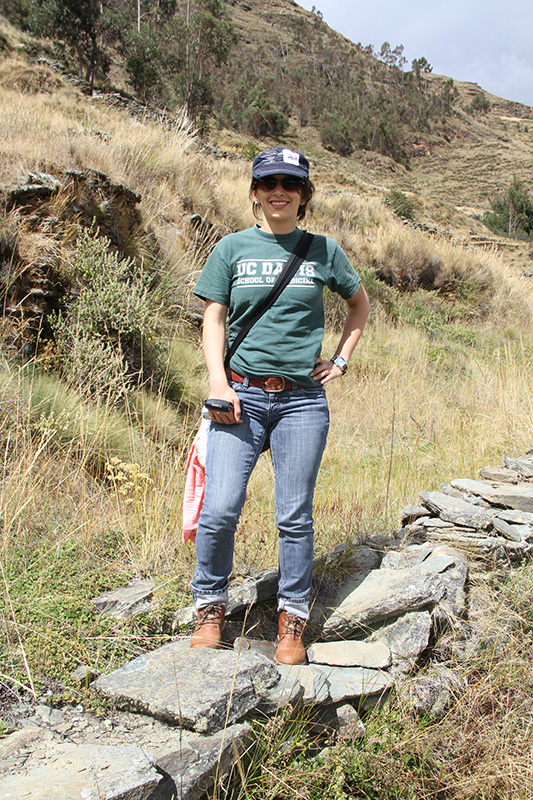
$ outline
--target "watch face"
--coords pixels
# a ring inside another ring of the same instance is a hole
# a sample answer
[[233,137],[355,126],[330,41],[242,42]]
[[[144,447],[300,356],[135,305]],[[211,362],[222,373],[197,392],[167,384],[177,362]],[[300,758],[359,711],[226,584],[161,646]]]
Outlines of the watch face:
[[347,361],[341,356],[335,356],[332,360],[342,371],[344,373],[346,372],[348,365]]

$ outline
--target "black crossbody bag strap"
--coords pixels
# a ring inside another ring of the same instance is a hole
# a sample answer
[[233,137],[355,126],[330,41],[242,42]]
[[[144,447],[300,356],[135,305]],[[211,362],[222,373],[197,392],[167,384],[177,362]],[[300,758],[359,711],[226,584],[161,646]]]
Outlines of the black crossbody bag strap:
[[224,365],[227,368],[231,359],[238,348],[251,329],[256,323],[278,298],[297,271],[307,256],[314,235],[305,231],[300,238],[294,250],[289,257],[270,292],[264,300],[257,308],[255,312],[238,334],[226,354]]

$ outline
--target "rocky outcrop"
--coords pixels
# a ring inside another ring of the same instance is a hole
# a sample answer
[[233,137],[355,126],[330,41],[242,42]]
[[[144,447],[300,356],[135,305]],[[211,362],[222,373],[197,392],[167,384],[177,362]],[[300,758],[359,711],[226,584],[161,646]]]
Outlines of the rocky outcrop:
[[31,172],[18,185],[0,188],[0,287],[3,297],[3,314],[9,321],[11,329],[10,342],[19,350],[30,346],[51,312],[57,311],[68,288],[63,263],[67,258],[74,226],[91,227],[107,237],[112,247],[119,250],[140,230],[142,221],[138,206],[141,196],[122,185],[113,183],[105,174],[94,170],[58,170],[53,173]]
[[[7,798],[29,795],[38,781],[54,785],[54,800],[87,797],[196,800],[212,786],[214,781],[232,769],[235,755],[253,745],[248,721],[256,715],[297,714],[302,705],[315,736],[317,726],[330,737],[334,728],[340,736],[362,736],[365,727],[356,710],[381,700],[393,685],[416,712],[436,719],[465,688],[454,674],[435,662],[418,678],[410,678],[422,653],[427,652],[435,636],[447,626],[456,631],[469,624],[467,595],[469,558],[490,556],[493,564],[509,565],[529,555],[533,546],[533,452],[520,459],[507,459],[502,467],[483,469],[480,481],[457,479],[435,491],[421,492],[422,503],[404,509],[401,530],[392,536],[371,540],[350,550],[345,546],[315,564],[317,568],[351,557],[351,567],[335,590],[324,596],[319,591],[308,630],[308,664],[294,667],[274,664],[274,643],[239,635],[222,650],[190,650],[186,630],[179,633],[175,641],[137,658],[94,683],[94,690],[113,700],[121,722],[112,733],[107,729],[94,732],[102,723],[82,713],[88,734],[78,740],[74,726],[64,719],[73,713],[41,706],[30,724],[39,718],[39,730],[24,728],[4,740],[0,747],[0,794]],[[229,619],[276,593],[274,570],[233,585]],[[176,619],[178,627],[192,615],[184,608]]]

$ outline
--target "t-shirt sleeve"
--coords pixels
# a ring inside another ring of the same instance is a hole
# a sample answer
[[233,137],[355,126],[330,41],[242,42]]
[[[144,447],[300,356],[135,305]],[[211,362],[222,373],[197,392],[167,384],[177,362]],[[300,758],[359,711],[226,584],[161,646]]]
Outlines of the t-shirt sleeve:
[[358,291],[361,284],[361,279],[355,270],[346,254],[339,245],[335,241],[335,244],[331,265],[331,277],[328,285],[331,290],[341,295],[344,299],[348,299],[354,296]]
[[226,242],[222,239],[217,244],[208,258],[193,290],[194,294],[203,300],[211,300],[229,306],[230,301],[231,283],[231,265],[229,249]]

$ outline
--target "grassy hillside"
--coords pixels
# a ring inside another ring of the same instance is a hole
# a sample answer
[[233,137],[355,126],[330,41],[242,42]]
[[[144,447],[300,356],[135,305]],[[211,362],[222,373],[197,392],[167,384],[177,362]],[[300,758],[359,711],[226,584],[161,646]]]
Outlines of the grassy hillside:
[[[80,663],[105,671],[169,639],[174,610],[187,602],[194,555],[180,543],[180,527],[185,455],[197,425],[206,385],[197,318],[200,309],[190,290],[212,243],[222,234],[252,224],[248,193],[251,151],[274,142],[225,129],[214,133],[208,150],[180,118],[158,120],[114,106],[104,97],[89,98],[45,64],[31,63],[18,46],[24,37],[3,23],[0,40],[6,41],[0,65],[0,187],[6,189],[34,170],[62,177],[66,170],[97,171],[140,195],[138,227],[121,249],[129,259],[128,288],[145,287],[147,324],[135,342],[155,372],[138,382],[122,367],[97,393],[72,378],[71,364],[86,366],[87,353],[62,352],[54,338],[25,337],[19,315],[9,312],[5,300],[18,280],[54,268],[65,312],[83,296],[81,218],[63,217],[69,193],[59,191],[38,215],[0,209],[0,274],[5,308],[0,367],[0,475],[2,618],[2,693],[7,705],[18,690],[36,696],[50,687],[56,700],[95,705],[88,692],[78,688],[69,673]],[[478,217],[488,205],[488,194],[515,174],[528,181],[528,132],[517,108],[492,97],[493,106],[483,118],[460,111],[449,133],[429,136],[420,144],[429,154],[412,158],[410,171],[385,156],[360,150],[346,159],[322,149],[316,131],[293,122],[282,142],[303,148],[310,156],[318,189],[307,227],[337,237],[362,275],[372,299],[372,317],[348,374],[328,389],[333,423],[316,494],[317,552],[371,533],[387,533],[397,525],[399,508],[453,477],[475,477],[479,469],[533,447],[533,284],[525,268],[531,263],[528,242],[509,249],[473,238],[491,236]],[[244,574],[276,563],[276,537],[273,524],[271,463],[265,454],[254,475],[236,544],[235,573]],[[424,775],[411,765],[437,741],[442,728],[426,729],[401,711],[375,719],[368,744],[366,768],[385,763],[378,744],[385,731],[409,754],[389,794],[376,782],[374,797],[424,797]],[[157,610],[132,622],[98,618],[88,599],[139,574],[155,579]],[[348,744],[333,750],[333,763],[317,774],[317,791],[333,797],[372,796],[350,771]],[[511,693],[503,664],[477,664],[479,682],[470,696],[484,714],[488,681],[501,701]],[[471,769],[463,754],[441,771],[447,782],[441,793],[437,765],[431,762],[432,791],[444,798],[458,797]],[[528,736],[519,741],[496,731],[486,763],[503,752],[522,765]],[[413,198],[415,224],[406,225],[385,201],[395,186]],[[271,767],[297,787],[303,785],[300,767],[270,752]],[[334,346],[343,308],[328,296],[327,352]],[[485,797],[520,796],[495,789],[488,769]],[[508,609],[522,593],[515,581],[501,603]],[[468,697],[453,719],[475,713]],[[472,86],[460,85],[460,102],[468,104]],[[338,779],[337,795],[329,785],[332,764]],[[520,640],[517,626],[508,632],[511,641]],[[532,582],[524,570],[522,589]],[[95,209],[95,224],[106,209]]]

